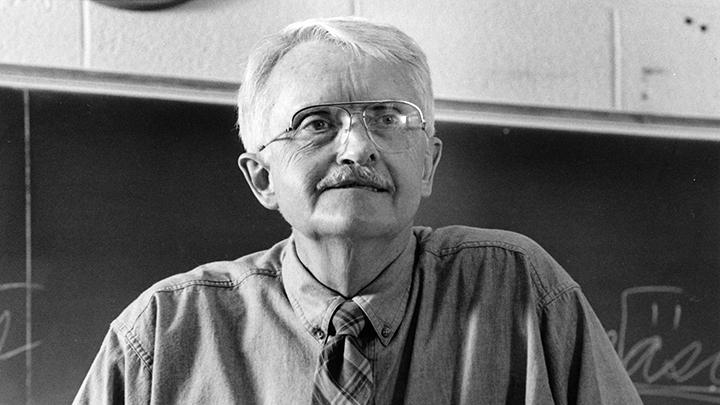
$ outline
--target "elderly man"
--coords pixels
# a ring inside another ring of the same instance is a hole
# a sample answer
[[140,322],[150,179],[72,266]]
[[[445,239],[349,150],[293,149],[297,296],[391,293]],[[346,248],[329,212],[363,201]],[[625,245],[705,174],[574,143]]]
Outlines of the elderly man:
[[641,402],[603,330],[577,284],[537,244],[518,234],[456,226],[434,230],[412,224],[422,198],[430,195],[443,144],[434,134],[433,101],[429,71],[424,54],[410,38],[393,27],[350,18],[298,22],[262,42],[250,57],[238,102],[241,136],[247,152],[241,155],[238,163],[260,204],[280,212],[293,229],[289,238],[266,250],[229,262],[212,263],[162,281],[145,292],[115,320],[76,399],[76,403],[152,403],[445,404],[449,403],[516,404],[632,404]]

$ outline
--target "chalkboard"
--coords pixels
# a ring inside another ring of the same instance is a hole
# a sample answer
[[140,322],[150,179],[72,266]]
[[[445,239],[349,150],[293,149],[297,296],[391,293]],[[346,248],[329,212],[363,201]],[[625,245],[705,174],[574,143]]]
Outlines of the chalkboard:
[[22,404],[26,395],[26,359],[24,354],[27,348],[26,333],[26,281],[25,244],[25,169],[23,96],[21,91],[0,91],[0,404]]
[[[22,91],[0,89],[0,365],[0,404],[69,402],[78,388],[111,321],[140,292],[159,279],[209,261],[230,259],[265,248],[290,233],[280,216],[261,207],[248,190],[235,162],[241,147],[236,139],[233,107],[106,96],[31,91],[27,95],[27,118]],[[445,144],[433,195],[421,208],[418,223],[435,227],[456,224],[508,229],[524,233],[541,243],[579,282],[602,321],[647,404],[687,404],[720,403],[720,331],[720,319],[716,314],[720,299],[720,143],[459,124],[440,122],[437,129]],[[26,207],[26,185],[31,199]]]

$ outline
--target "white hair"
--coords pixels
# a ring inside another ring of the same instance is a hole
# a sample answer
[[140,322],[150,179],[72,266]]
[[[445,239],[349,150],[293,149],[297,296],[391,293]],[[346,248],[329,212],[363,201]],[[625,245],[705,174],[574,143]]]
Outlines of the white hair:
[[427,122],[426,131],[430,137],[434,135],[434,108],[432,88],[429,68],[425,54],[413,39],[392,25],[376,23],[356,17],[337,17],[325,19],[314,19],[293,23],[278,33],[264,38],[249,55],[244,78],[238,94],[238,125],[241,139],[246,150],[255,152],[266,136],[266,118],[274,101],[266,86],[273,69],[281,58],[297,45],[311,41],[325,41],[347,50],[358,56],[369,57],[406,67],[410,78],[421,101],[421,108]]

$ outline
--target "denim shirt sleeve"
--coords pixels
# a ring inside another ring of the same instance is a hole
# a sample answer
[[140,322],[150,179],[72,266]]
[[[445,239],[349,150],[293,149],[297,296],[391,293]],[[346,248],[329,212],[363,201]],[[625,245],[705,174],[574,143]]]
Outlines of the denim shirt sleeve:
[[535,349],[536,355],[540,352],[545,364],[544,376],[551,391],[551,395],[555,404],[620,404],[624,405],[643,404],[620,359],[613,347],[602,324],[578,285],[553,258],[538,245],[530,240],[524,250],[527,268],[531,271],[538,298],[536,330],[528,332],[538,334],[541,347]]
[[128,343],[122,333],[119,333],[114,323],[105,337],[100,349],[72,404],[146,404],[150,402],[149,398],[150,388],[150,372],[138,355]]
[[635,388],[606,335],[605,331],[587,300],[578,287],[574,287],[555,297],[541,309],[540,334],[543,342],[546,359],[548,377],[554,400],[558,404],[642,404]]

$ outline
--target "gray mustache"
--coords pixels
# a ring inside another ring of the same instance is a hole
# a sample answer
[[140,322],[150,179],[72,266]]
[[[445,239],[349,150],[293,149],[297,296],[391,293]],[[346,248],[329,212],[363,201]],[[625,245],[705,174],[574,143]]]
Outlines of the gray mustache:
[[356,184],[394,192],[394,185],[389,179],[369,167],[357,165],[343,165],[334,169],[317,184],[316,189],[319,190],[351,184]]

